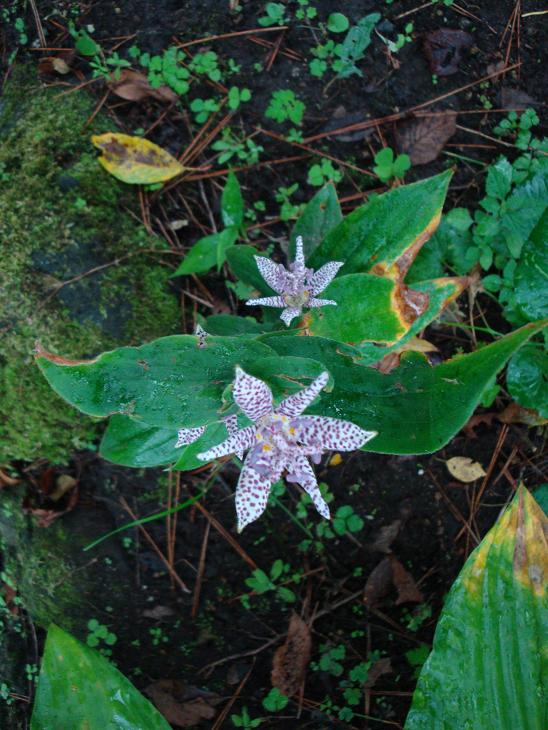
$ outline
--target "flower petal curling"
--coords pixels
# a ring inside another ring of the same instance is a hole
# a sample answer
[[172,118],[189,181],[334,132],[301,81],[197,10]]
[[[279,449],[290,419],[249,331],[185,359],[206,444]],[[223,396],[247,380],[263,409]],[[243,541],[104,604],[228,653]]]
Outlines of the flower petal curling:
[[330,510],[319,489],[316,477],[308,461],[304,456],[298,454],[293,458],[292,471],[286,477],[287,481],[299,483],[310,497],[318,512],[326,519],[330,519]]
[[204,452],[197,454],[197,458],[203,461],[209,461],[230,454],[235,454],[248,448],[253,444],[256,430],[254,426],[250,426],[240,430],[221,443]]
[[244,464],[241,472],[236,491],[235,501],[238,520],[238,532],[240,532],[249,524],[261,516],[266,508],[271,487],[272,481],[266,476],[258,473],[252,467],[248,465],[249,457]]
[[329,381],[329,375],[326,370],[318,376],[308,387],[288,397],[281,402],[274,412],[292,417],[299,416],[312,402]]
[[233,386],[233,396],[236,403],[249,419],[255,422],[260,418],[268,413],[272,412],[273,407],[272,400],[272,394],[267,384],[261,380],[248,374],[238,366],[236,369],[236,377]]
[[289,327],[292,320],[296,317],[300,315],[302,310],[299,308],[285,308],[279,318]]

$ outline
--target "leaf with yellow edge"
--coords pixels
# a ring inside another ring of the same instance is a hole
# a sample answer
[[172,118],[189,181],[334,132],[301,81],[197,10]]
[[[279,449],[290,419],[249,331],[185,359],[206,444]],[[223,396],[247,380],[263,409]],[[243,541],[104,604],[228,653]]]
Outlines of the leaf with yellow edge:
[[522,486],[509,506],[467,561],[448,596],[435,633],[433,649],[421,672],[404,730],[545,730],[548,726],[548,707],[544,684],[548,675],[548,612],[546,582],[548,567],[548,520],[531,494]]
[[187,168],[182,165],[170,154],[157,145],[143,138],[119,133],[107,133],[100,135],[93,135],[91,139],[94,146],[101,150],[102,154],[98,159],[105,170],[121,181],[130,184],[152,184],[167,181],[178,175],[182,174]]

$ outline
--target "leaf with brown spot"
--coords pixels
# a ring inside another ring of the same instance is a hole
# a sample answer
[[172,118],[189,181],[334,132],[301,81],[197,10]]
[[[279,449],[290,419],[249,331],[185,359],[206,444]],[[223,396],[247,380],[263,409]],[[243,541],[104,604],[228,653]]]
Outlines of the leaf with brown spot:
[[147,77],[143,74],[134,70],[125,68],[120,71],[120,77],[117,79],[112,75],[108,84],[111,91],[119,97],[131,101],[138,102],[148,98],[151,98],[164,103],[173,103],[177,101],[178,97],[172,89],[166,85],[162,85],[156,88],[152,87]]
[[447,460],[446,463],[447,468],[451,475],[460,481],[466,483],[472,482],[484,476],[485,476],[485,471],[479,462],[473,461],[470,457],[460,456],[456,456]]
[[297,614],[293,613],[290,620],[286,641],[274,654],[271,676],[272,685],[289,698],[298,692],[304,679],[311,652],[311,639],[309,627]]
[[216,714],[215,706],[220,702],[221,698],[214,693],[204,692],[192,687],[186,687],[180,680],[162,679],[151,684],[145,689],[145,693],[150,697],[156,707],[169,723],[177,727],[193,728],[199,725],[203,720],[211,720]]
[[143,138],[119,133],[108,133],[100,135],[93,135],[91,139],[94,146],[101,150],[102,154],[98,159],[101,165],[112,175],[123,182],[130,184],[152,184],[169,180],[181,174],[187,169],[183,166],[170,154],[157,145]]
[[396,605],[404,603],[422,603],[425,598],[417,586],[413,577],[404,567],[401,563],[394,555],[389,555],[392,571],[392,580],[398,594]]
[[456,112],[448,111],[432,116],[423,116],[403,122],[396,127],[395,134],[398,150],[409,155],[413,165],[419,165],[426,164],[436,159],[449,139],[453,136],[456,130]]
[[503,412],[498,415],[498,418],[501,422],[509,424],[514,423],[522,423],[531,426],[540,426],[548,424],[548,419],[542,417],[536,410],[523,407],[514,401],[506,407]]
[[401,346],[395,349],[372,366],[384,374],[389,373],[399,365],[402,353],[409,351],[413,351],[426,353],[433,352],[437,352],[438,348],[434,345],[426,340],[416,337],[412,337]]
[[462,51],[470,47],[473,42],[473,38],[470,34],[460,30],[445,28],[426,33],[423,38],[423,51],[429,63],[431,72],[439,76],[448,76],[457,73],[459,70],[458,65],[461,59]]

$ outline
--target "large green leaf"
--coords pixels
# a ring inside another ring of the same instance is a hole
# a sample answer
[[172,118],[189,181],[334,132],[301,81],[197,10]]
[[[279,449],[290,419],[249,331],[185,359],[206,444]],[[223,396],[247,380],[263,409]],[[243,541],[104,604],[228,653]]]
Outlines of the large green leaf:
[[525,316],[531,320],[548,317],[548,211],[546,211],[532,232],[529,242],[523,250],[514,275],[515,290],[514,294],[516,302]]
[[[205,463],[197,459],[196,455],[223,441],[228,436],[224,422],[215,422],[210,424],[203,435],[194,443],[182,448],[176,449],[177,429],[152,426],[123,415],[116,415],[111,418],[101,443],[100,452],[103,457],[118,464],[134,467],[149,467],[176,462],[174,468],[178,470],[188,470],[203,467]],[[260,359],[247,367],[247,371],[268,383],[276,400],[280,400],[307,385],[324,370],[323,364],[315,361],[291,356],[282,358],[277,355]],[[221,418],[232,412],[238,412],[229,402],[219,403],[219,409],[223,404],[223,412]],[[249,421],[240,415],[241,426],[249,425]],[[227,402],[229,397],[227,388],[224,395]],[[327,387],[332,388],[332,382]]]
[[119,413],[139,419],[150,425],[170,428],[193,427],[217,420],[223,389],[233,380],[236,363],[247,369],[255,360],[275,354],[266,345],[246,338],[208,336],[205,348],[198,347],[198,338],[193,335],[177,335],[162,338],[137,348],[127,347],[104,353],[90,361],[68,361],[41,350],[37,356],[37,363],[50,384],[56,392],[84,413],[95,416],[107,416]]
[[55,625],[50,625],[36,693],[30,730],[162,730],[170,730],[170,726],[159,713],[118,670],[97,652],[87,647]]
[[450,592],[437,627],[432,652],[421,672],[404,730],[455,730],[459,728],[470,730],[545,730],[548,726],[548,703],[544,686],[548,670],[548,607],[546,588],[548,520],[529,492],[521,486],[511,504],[467,561]]
[[332,229],[342,221],[342,214],[335,188],[332,183],[328,183],[315,194],[307,204],[292,230],[289,243],[289,258],[293,262],[295,254],[295,242],[298,235],[302,236],[303,240],[305,259],[309,259],[316,248]]
[[227,253],[227,259],[232,271],[237,278],[244,283],[251,286],[264,296],[273,296],[277,294],[269,287],[262,277],[257,267],[255,256],[261,256],[265,254],[251,246],[241,244],[231,248]]
[[319,337],[304,337],[265,335],[260,338],[280,354],[310,358],[323,363],[334,379],[335,385],[331,393],[322,393],[321,401],[310,408],[309,412],[350,420],[368,430],[377,430],[379,435],[366,445],[365,450],[384,453],[407,454],[431,453],[444,446],[464,425],[478,404],[485,387],[515,351],[547,323],[528,325],[473,353],[457,356],[441,365],[432,368],[419,353],[408,353],[402,357],[401,365],[387,375],[359,363],[359,352],[354,348],[345,348],[341,343]]
[[548,354],[543,346],[539,343],[526,345],[511,358],[508,366],[506,383],[510,394],[518,403],[526,408],[534,409],[544,418],[548,418]]
[[345,261],[342,273],[387,273],[404,254],[413,254],[409,262],[404,262],[408,268],[413,258],[438,225],[451,174],[451,171],[408,185],[402,186],[372,199],[352,212],[334,228],[330,232],[314,252],[308,264],[314,268],[318,268],[327,261]]

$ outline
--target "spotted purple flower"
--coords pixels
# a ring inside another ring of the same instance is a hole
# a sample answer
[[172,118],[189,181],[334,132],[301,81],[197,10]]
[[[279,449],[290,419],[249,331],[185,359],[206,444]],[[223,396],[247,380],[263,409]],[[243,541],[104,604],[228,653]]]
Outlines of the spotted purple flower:
[[350,451],[361,447],[375,436],[376,432],[366,431],[348,421],[320,416],[306,416],[300,415],[328,383],[328,373],[324,372],[313,381],[310,386],[288,397],[274,408],[271,390],[264,382],[246,373],[238,366],[233,387],[234,400],[254,425],[238,430],[234,418],[227,422],[228,438],[216,446],[196,456],[204,461],[248,450],[240,476],[236,492],[236,505],[239,531],[260,516],[266,507],[271,487],[285,472],[287,481],[300,484],[310,497],[319,513],[326,518],[330,517],[329,509],[320,492],[309,458],[318,464],[323,451],[332,450]]
[[293,319],[301,314],[303,307],[312,308],[338,304],[333,300],[316,298],[317,294],[321,293],[333,279],[344,262],[329,262],[316,271],[306,267],[304,258],[302,237],[298,236],[296,240],[296,255],[295,260],[288,268],[265,257],[255,256],[259,272],[268,285],[277,292],[278,296],[251,299],[246,302],[248,306],[268,306],[284,308],[280,317],[288,327]]

